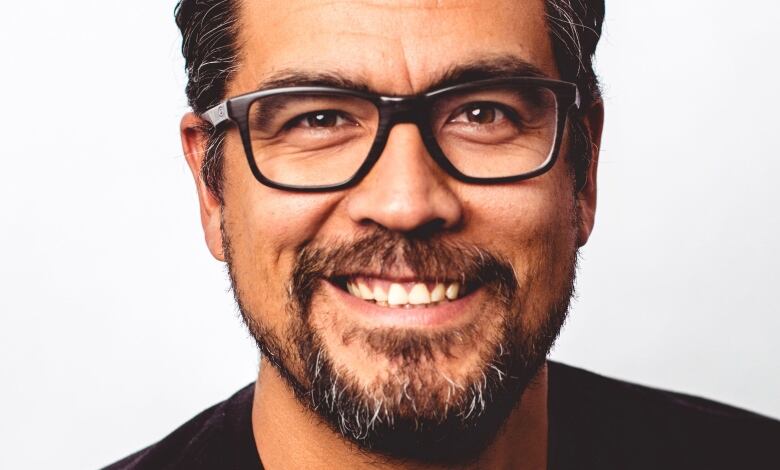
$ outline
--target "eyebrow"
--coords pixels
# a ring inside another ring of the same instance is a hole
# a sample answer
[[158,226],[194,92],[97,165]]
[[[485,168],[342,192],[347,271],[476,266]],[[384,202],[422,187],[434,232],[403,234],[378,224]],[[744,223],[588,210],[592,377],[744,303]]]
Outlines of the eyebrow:
[[[513,55],[498,55],[478,59],[454,65],[433,78],[419,93],[426,93],[430,91],[468,82],[495,78],[524,77],[550,78],[548,74],[526,60]],[[386,94],[373,88],[365,78],[360,76],[350,77],[338,71],[314,71],[299,69],[283,69],[270,75],[260,82],[257,89],[262,90],[274,88],[306,86],[314,86],[333,87],[377,94]]]

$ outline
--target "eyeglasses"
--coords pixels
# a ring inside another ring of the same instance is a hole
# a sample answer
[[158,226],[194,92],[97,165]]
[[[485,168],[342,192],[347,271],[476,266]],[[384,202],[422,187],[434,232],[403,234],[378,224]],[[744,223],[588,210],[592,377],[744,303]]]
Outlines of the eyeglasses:
[[483,80],[461,84],[413,96],[386,96],[335,87],[287,87],[262,90],[231,98],[205,112],[203,118],[215,127],[229,121],[237,124],[251,171],[260,183],[278,189],[309,192],[339,190],[358,183],[370,170],[382,154],[392,128],[398,123],[412,123],[417,125],[427,151],[440,167],[457,180],[469,183],[502,183],[519,181],[537,176],[549,170],[555,163],[569,110],[580,106],[579,93],[575,84],[556,80],[532,77]]

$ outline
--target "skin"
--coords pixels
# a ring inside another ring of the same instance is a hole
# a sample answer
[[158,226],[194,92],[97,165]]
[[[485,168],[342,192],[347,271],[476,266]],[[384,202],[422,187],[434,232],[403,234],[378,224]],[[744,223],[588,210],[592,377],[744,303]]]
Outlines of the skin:
[[[359,185],[337,192],[308,194],[280,191],[259,184],[251,174],[236,130],[228,131],[225,158],[223,203],[217,200],[199,177],[206,143],[198,116],[187,114],[181,121],[183,149],[196,182],[206,242],[213,256],[224,262],[220,225],[223,219],[234,249],[234,268],[242,300],[265,326],[283,338],[288,328],[286,286],[298,248],[309,243],[326,244],[328,240],[352,240],[377,225],[399,232],[409,232],[435,221],[444,237],[485,247],[510,259],[520,280],[537,279],[537,285],[561,286],[566,275],[559,267],[569,247],[584,245],[592,232],[596,203],[596,157],[603,119],[600,103],[586,112],[585,125],[594,143],[594,158],[584,190],[573,195],[571,175],[562,155],[549,173],[520,183],[486,186],[461,183],[446,174],[428,155],[415,126],[407,123],[394,127],[383,155]],[[526,60],[552,78],[559,78],[545,24],[542,1],[357,1],[287,0],[283,2],[245,1],[241,11],[241,65],[228,87],[227,97],[253,91],[269,74],[286,69],[335,72],[366,83],[374,90],[386,94],[406,95],[422,92],[449,67],[488,55],[509,55]],[[412,463],[384,462],[358,452],[354,446],[322,424],[300,404],[273,367],[261,367],[256,387],[252,427],[265,468],[423,468]],[[547,448],[547,374],[544,366],[501,432],[474,468],[545,468]],[[368,357],[360,344],[345,345],[337,339],[344,329],[359,322],[340,298],[326,290],[314,298],[311,317],[325,338],[332,357],[365,384],[393,372],[393,365],[381,357]],[[526,328],[536,328],[555,289],[539,288],[525,294],[523,321]],[[454,358],[437,358],[436,367],[456,375],[474,367],[477,356],[461,350]],[[489,296],[477,294],[462,316],[464,322],[477,312],[496,308]],[[326,315],[334,310],[347,311],[334,319]],[[579,224],[570,222],[576,212]]]

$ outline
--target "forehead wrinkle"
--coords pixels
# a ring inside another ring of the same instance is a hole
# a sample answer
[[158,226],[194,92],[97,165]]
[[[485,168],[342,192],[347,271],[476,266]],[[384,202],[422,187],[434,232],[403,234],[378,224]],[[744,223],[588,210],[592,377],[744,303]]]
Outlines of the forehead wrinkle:
[[[536,77],[549,78],[549,76],[537,67],[518,56],[507,54],[486,55],[474,59],[458,62],[431,73],[420,88],[412,90],[416,93],[423,93],[439,88],[482,79],[516,77]],[[368,75],[361,72],[353,72],[339,68],[331,69],[316,68],[310,69],[291,67],[269,72],[262,77],[257,85],[258,90],[263,89],[299,86],[328,86],[387,95],[393,95],[392,91],[373,85]]]
[[401,61],[400,66],[403,72],[404,85],[409,91],[409,93],[413,93],[415,89],[410,68],[409,61],[406,50],[407,49],[402,38],[398,38],[396,43],[400,51],[400,55]]

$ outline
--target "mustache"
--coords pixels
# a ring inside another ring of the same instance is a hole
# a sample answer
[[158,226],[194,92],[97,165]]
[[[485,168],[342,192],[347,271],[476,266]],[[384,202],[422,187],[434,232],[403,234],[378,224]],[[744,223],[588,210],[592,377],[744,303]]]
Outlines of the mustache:
[[514,298],[519,285],[515,270],[509,260],[480,246],[444,239],[440,236],[426,237],[416,237],[378,227],[369,233],[351,241],[336,241],[318,245],[310,244],[300,249],[291,275],[290,294],[299,305],[301,312],[306,312],[320,281],[358,274],[369,274],[376,277],[392,277],[400,273],[411,274],[416,279],[459,281],[463,284],[490,288],[497,297],[509,305]]

